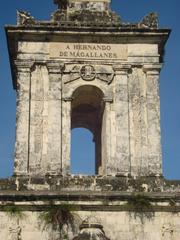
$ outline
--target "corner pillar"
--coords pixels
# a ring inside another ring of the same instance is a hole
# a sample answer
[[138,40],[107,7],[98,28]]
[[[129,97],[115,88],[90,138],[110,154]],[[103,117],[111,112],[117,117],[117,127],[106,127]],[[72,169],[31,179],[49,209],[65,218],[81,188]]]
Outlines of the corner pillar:
[[14,173],[16,175],[21,175],[23,176],[28,174],[29,168],[29,141],[30,141],[29,137],[30,125],[29,126],[30,118],[30,100],[31,78],[31,70],[34,63],[33,61],[16,61],[15,64],[16,64],[17,84],[16,88],[17,96],[16,105],[17,103],[16,118],[16,135],[15,152]]
[[147,93],[147,121],[148,127],[147,131],[148,139],[148,171],[149,171],[148,175],[153,175],[157,176],[162,175],[162,160],[161,139],[160,118],[160,106],[159,85],[159,74],[162,66],[161,64],[157,64],[155,65],[144,65],[143,69],[146,75]]

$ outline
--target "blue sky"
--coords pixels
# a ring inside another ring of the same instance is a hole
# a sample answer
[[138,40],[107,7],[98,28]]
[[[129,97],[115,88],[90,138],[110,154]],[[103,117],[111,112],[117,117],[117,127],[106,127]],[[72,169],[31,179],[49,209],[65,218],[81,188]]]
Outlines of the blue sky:
[[[160,26],[163,28],[171,28],[172,32],[169,40],[166,46],[165,63],[161,75],[161,116],[162,138],[163,162],[164,176],[169,179],[180,179],[180,79],[179,75],[180,69],[180,0],[112,0],[112,9],[119,13],[122,19],[126,22],[137,22],[141,20],[143,16],[150,12],[154,11],[159,14]],[[14,140],[15,138],[15,91],[12,89],[11,78],[6,41],[4,29],[4,25],[16,23],[16,10],[25,10],[31,13],[36,18],[46,20],[50,18],[50,15],[56,8],[52,0],[7,0],[1,2],[0,15],[0,177],[4,177],[12,175],[13,169]],[[81,138],[77,130],[75,130],[73,136],[73,159],[77,159],[82,160],[79,164],[83,170],[85,167],[90,169],[94,167],[91,164],[83,166],[83,158],[88,158],[87,162],[91,162],[93,149],[93,145],[88,145],[84,143],[92,140],[92,136],[86,131],[81,132]],[[77,171],[74,160],[73,161],[73,172]],[[83,150],[84,155],[78,156],[78,152]],[[77,135],[79,144],[77,146]]]

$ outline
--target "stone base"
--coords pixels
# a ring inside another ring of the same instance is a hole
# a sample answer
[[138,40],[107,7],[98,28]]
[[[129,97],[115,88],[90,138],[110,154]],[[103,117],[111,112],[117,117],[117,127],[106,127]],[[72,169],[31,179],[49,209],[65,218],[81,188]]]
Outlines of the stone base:
[[[168,239],[179,240],[180,234],[180,181],[168,181],[161,178],[141,178],[135,179],[131,178],[111,177],[50,177],[40,178],[16,178],[16,177],[0,180],[0,239],[11,240],[32,240],[36,239],[43,240],[47,239],[51,240],[64,239],[81,239],[83,232],[102,235],[103,239],[120,240],[118,239],[129,240],[152,240]],[[91,221],[87,230],[82,229],[83,222],[91,218],[98,219],[98,224]],[[63,215],[66,221],[61,221]],[[90,226],[96,226],[97,228]]]

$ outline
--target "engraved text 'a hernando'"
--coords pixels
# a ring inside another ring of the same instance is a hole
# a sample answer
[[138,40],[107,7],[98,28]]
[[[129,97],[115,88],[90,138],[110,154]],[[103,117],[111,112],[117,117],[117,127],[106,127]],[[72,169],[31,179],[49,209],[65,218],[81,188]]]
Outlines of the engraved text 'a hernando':
[[89,44],[83,43],[85,44],[61,43],[53,43],[50,47],[50,57],[55,58],[61,58],[66,59],[70,58],[71,59],[75,58],[82,59],[125,59],[126,57],[126,50],[124,46],[116,44]]

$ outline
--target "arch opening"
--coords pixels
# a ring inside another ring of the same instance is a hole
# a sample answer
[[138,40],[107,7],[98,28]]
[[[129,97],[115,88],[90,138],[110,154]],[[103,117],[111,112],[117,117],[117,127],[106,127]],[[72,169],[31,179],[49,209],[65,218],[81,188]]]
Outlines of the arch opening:
[[[84,128],[89,130],[93,135],[93,139],[95,146],[95,174],[100,174],[101,172],[102,161],[101,158],[102,147],[101,142],[102,123],[103,118],[104,106],[103,98],[104,96],[101,90],[98,88],[94,86],[89,85],[85,85],[78,88],[77,88],[73,94],[72,99],[73,97],[71,108],[71,125],[72,129],[79,128]],[[82,150],[80,145],[79,146],[79,151],[84,151]],[[77,140],[79,144],[80,144],[80,140]]]

